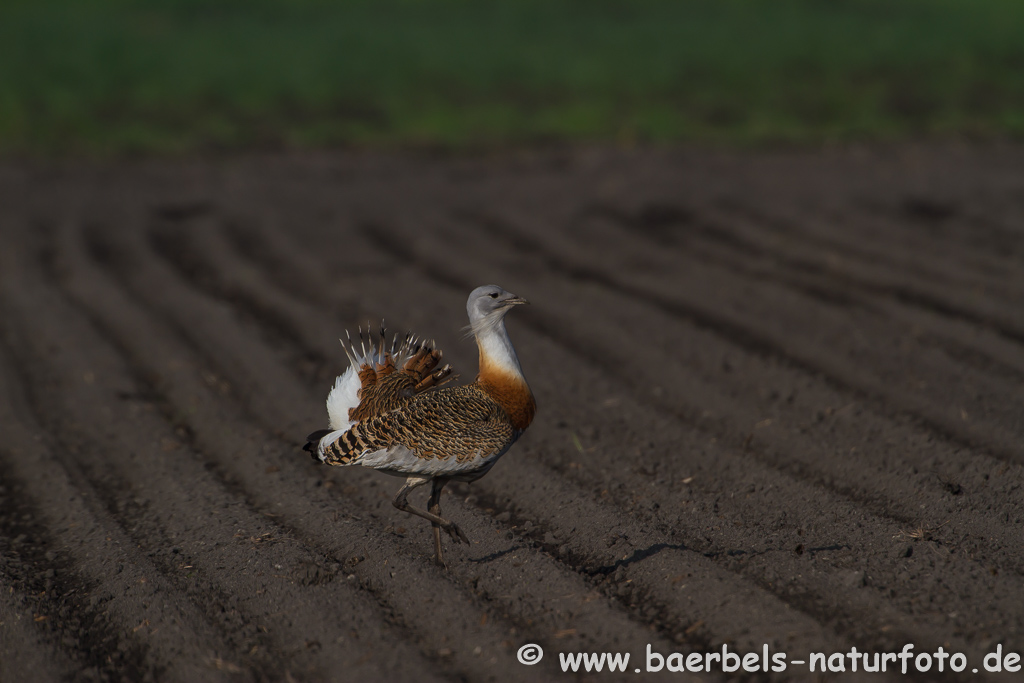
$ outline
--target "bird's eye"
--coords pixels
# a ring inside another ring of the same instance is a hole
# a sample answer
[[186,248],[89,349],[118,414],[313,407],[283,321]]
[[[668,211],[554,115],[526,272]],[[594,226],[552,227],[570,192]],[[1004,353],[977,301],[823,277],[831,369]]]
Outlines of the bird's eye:
[[499,296],[498,295],[497,293],[491,293],[489,294],[490,298],[495,299]]

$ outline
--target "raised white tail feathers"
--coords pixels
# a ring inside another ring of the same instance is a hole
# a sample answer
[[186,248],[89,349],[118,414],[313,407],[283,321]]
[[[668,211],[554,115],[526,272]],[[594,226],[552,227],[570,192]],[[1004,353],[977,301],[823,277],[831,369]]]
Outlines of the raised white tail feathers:
[[337,378],[334,386],[328,396],[326,402],[329,419],[329,427],[333,430],[347,431],[353,424],[349,417],[350,410],[358,406],[359,402],[358,392],[361,386],[357,370],[357,366],[354,364],[349,366],[345,372]]

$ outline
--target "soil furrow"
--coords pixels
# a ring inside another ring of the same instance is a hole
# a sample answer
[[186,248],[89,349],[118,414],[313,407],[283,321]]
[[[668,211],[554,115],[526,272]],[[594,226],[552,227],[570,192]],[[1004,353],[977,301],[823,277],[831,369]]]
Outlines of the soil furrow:
[[[5,635],[0,641],[0,681],[23,681],[27,672],[35,672],[40,679],[57,680],[68,678],[76,671],[91,669],[97,673],[109,673],[112,667],[105,660],[106,656],[120,655],[125,668],[141,674],[144,648],[128,645],[123,652],[115,648],[117,637],[96,611],[81,603],[90,585],[74,568],[66,553],[61,554],[54,550],[55,542],[44,525],[37,505],[25,495],[25,486],[12,473],[6,462],[17,456],[5,451],[0,460],[0,553],[0,631]],[[90,642],[85,643],[79,630],[84,625],[92,632]]]
[[25,680],[25,673],[30,671],[41,680],[57,681],[70,678],[73,672],[79,669],[81,665],[73,665],[71,659],[60,649],[45,642],[44,637],[40,632],[37,620],[49,620],[48,616],[34,611],[29,605],[29,600],[16,592],[14,585],[7,582],[8,569],[4,568],[0,581],[0,629],[6,635],[0,642],[0,680],[7,681]]
[[[4,482],[13,491],[21,486],[22,492],[11,499],[23,526],[30,530],[13,534],[19,562],[6,564],[8,580],[21,581],[25,597],[35,603],[41,626],[83,675],[88,672],[101,679],[134,681],[159,680],[201,681],[221,678],[214,666],[225,645],[204,623],[195,610],[164,600],[174,589],[115,523],[98,511],[103,505],[91,487],[85,484],[78,464],[70,464],[64,451],[56,447],[40,425],[25,418],[31,411],[28,399],[15,394],[16,381],[6,344],[0,359],[0,377],[6,390],[0,405],[0,417],[5,425]],[[5,310],[10,311],[10,302],[5,300]]]
[[951,281],[951,264],[933,264],[936,269],[926,281],[913,278],[913,271],[903,262],[894,262],[880,254],[858,255],[851,244],[816,246],[813,241],[805,239],[806,230],[782,239],[776,231],[780,220],[762,216],[750,217],[742,213],[738,215],[726,213],[720,216],[711,214],[715,229],[770,257],[774,262],[788,266],[790,270],[832,281],[840,289],[854,287],[882,300],[890,300],[909,308],[916,308],[954,320],[962,320],[995,332],[1013,342],[1019,353],[1024,337],[1024,328],[1011,309],[1012,303],[1024,301],[1024,294],[1008,288],[1006,278],[995,275],[988,281]]
[[[255,324],[267,335],[268,341],[274,348],[310,348],[308,341],[314,336],[319,341],[319,329],[324,317],[313,306],[297,301],[294,297],[272,291],[262,292],[262,299],[252,295],[249,283],[257,276],[255,270],[243,265],[232,269],[231,274],[238,284],[227,290],[220,288],[224,299],[238,313],[251,315]],[[150,242],[153,249],[187,276],[190,281],[198,283],[203,290],[219,287],[221,275],[208,263],[203,254],[230,254],[230,248],[223,234],[221,221],[213,218],[185,225],[157,226],[150,234]],[[308,379],[327,379],[323,368],[328,358],[314,350],[293,356],[288,363],[296,373]]]
[[[654,209],[650,206],[632,214],[616,206],[601,206],[585,212],[579,220],[588,222],[606,217],[631,237],[638,233],[659,247],[677,253],[679,257],[711,262],[752,279],[769,282],[780,282],[826,302],[844,306],[857,305],[902,323],[917,343],[926,343],[925,333],[955,361],[962,361],[997,378],[1009,371],[1019,378],[1024,371],[1024,350],[1000,331],[990,329],[989,321],[972,314],[965,315],[932,306],[919,306],[903,297],[893,297],[891,287],[879,285],[861,271],[869,270],[884,273],[882,277],[890,279],[906,275],[905,265],[882,267],[877,256],[866,261],[850,256],[857,252],[847,244],[842,250],[833,245],[818,246],[802,232],[787,234],[774,230],[775,222],[748,218],[742,214],[707,210],[696,216],[690,211],[659,205],[660,219],[658,233],[636,229]],[[972,285],[964,290],[977,289],[981,285]]]
[[[741,202],[727,202],[712,208],[709,214],[730,225],[754,224],[760,233],[791,249],[815,251],[823,255],[829,268],[881,293],[934,309],[938,312],[975,319],[994,314],[994,321],[1005,320],[1003,312],[992,306],[990,296],[994,294],[1019,302],[1022,294],[1013,272],[1013,260],[1007,257],[986,259],[972,271],[965,272],[961,265],[966,254],[949,251],[948,242],[923,238],[928,233],[909,230],[907,220],[883,220],[859,207],[820,208],[809,217],[795,217],[782,207],[760,208]],[[882,234],[903,236],[905,241],[890,240],[883,249],[876,238]],[[1009,327],[1011,335],[1018,325],[1011,323]]]
[[794,263],[780,266],[778,257],[762,254],[756,259],[740,259],[727,248],[710,245],[695,246],[691,242],[687,251],[701,259],[725,267],[752,280],[784,284],[807,295],[848,307],[856,307],[902,330],[900,339],[904,344],[911,343],[919,350],[933,357],[940,351],[942,359],[951,365],[944,370],[958,370],[957,365],[964,365],[972,372],[988,376],[981,381],[988,381],[997,386],[1009,378],[1024,382],[1024,355],[1020,347],[996,332],[956,318],[951,318],[927,309],[904,304],[889,297],[875,295],[871,290],[851,289],[844,278],[836,278],[825,272],[818,273]]
[[[345,671],[354,681],[401,661],[407,669],[393,669],[392,674],[405,678],[423,668],[414,656],[369,658],[361,639],[376,641],[393,637],[381,625],[360,617],[339,619],[338,614],[360,615],[373,609],[372,603],[346,601],[346,592],[331,584],[341,567],[334,559],[309,552],[271,519],[251,508],[212,479],[204,464],[186,445],[187,433],[164,422],[152,402],[141,398],[152,390],[135,382],[99,338],[71,312],[52,305],[65,326],[84,347],[95,349],[90,357],[75,358],[74,347],[62,353],[70,367],[90,364],[99,394],[86,402],[70,396],[62,406],[60,393],[47,397],[57,413],[74,425],[80,460],[91,473],[103,472],[96,485],[113,515],[140,549],[165,573],[182,593],[189,595],[223,634],[233,650],[246,656],[225,666],[248,670],[253,679],[277,679],[290,675],[320,680],[334,678],[326,672]],[[37,323],[33,337],[58,348],[62,340]],[[131,444],[142,433],[152,446],[131,454]],[[93,411],[90,406],[114,406],[113,414]],[[231,572],[231,557],[240,554],[245,559]],[[111,429],[111,424],[133,425],[129,428]],[[60,376],[59,366],[46,370]],[[332,642],[335,646],[324,651],[324,642]],[[102,391],[113,394],[103,401]],[[48,385],[45,374],[38,383]]]

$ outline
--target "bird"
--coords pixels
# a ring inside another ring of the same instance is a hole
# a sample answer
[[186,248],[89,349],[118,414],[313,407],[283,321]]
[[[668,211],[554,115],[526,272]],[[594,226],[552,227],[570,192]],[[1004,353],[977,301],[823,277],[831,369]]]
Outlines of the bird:
[[[536,402],[506,329],[505,316],[513,308],[530,302],[494,284],[475,288],[467,299],[468,331],[475,339],[479,355],[479,371],[473,383],[445,387],[456,378],[449,364],[439,367],[443,354],[432,341],[424,341],[408,333],[400,343],[397,336],[388,345],[383,322],[376,336],[359,331],[359,342],[342,343],[350,363],[326,398],[330,428],[311,433],[304,448],[316,461],[333,466],[360,466],[407,478],[392,501],[395,508],[431,521],[436,564],[446,567],[441,542],[442,529],[457,543],[470,541],[456,523],[442,516],[440,502],[441,491],[449,481],[471,482],[483,477],[529,427],[536,413]],[[428,483],[432,484],[426,511],[408,503],[409,492]]]

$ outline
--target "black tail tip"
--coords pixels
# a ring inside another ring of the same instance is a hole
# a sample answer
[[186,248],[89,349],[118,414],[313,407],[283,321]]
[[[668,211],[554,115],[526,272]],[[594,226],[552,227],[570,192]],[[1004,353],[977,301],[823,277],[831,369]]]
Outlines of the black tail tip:
[[309,452],[312,459],[318,462],[320,461],[318,450],[320,440],[325,436],[331,433],[331,430],[326,429],[322,430],[318,430],[310,434],[306,437],[307,443],[303,446],[303,450]]

